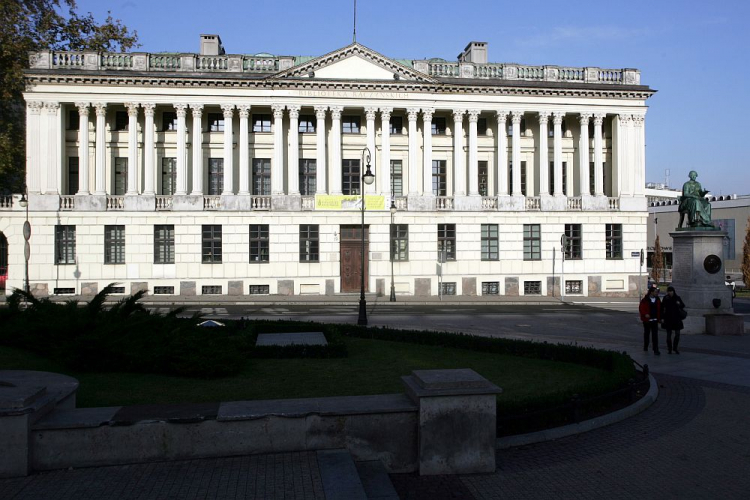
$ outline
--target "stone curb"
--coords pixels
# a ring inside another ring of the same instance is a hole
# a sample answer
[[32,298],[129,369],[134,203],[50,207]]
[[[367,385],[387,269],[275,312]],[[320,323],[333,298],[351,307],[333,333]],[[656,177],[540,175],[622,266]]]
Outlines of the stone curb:
[[650,389],[645,396],[633,404],[629,406],[608,414],[578,423],[525,434],[504,437],[496,439],[496,449],[504,449],[554,440],[586,432],[616,423],[638,414],[650,407],[656,400],[658,396],[658,386],[653,376],[649,374]]

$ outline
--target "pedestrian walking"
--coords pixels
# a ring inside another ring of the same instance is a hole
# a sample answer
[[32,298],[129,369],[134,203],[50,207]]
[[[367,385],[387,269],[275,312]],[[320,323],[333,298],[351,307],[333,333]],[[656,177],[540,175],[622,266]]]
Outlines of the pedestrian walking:
[[[680,332],[684,327],[682,319],[687,316],[684,310],[685,305],[681,298],[677,295],[673,286],[667,287],[667,294],[662,301],[661,308],[661,319],[662,325],[667,333],[667,341],[668,353],[670,354],[674,351],[675,354],[679,354],[678,345],[679,347]],[[674,342],[671,338],[674,331]]]
[[644,345],[643,350],[648,352],[649,342],[649,336],[650,336],[654,354],[660,355],[658,344],[658,330],[661,311],[661,302],[658,296],[659,290],[657,286],[652,286],[644,298],[640,302],[639,308],[640,318],[643,324],[644,332]]

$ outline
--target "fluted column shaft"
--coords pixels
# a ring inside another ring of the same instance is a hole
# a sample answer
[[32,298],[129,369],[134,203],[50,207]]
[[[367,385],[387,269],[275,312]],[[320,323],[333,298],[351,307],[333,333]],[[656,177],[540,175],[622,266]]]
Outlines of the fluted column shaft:
[[315,106],[316,126],[316,192],[319,194],[327,194],[326,146],[326,116],[327,106]]
[[283,182],[284,154],[283,141],[283,117],[285,106],[284,104],[276,104],[272,105],[273,112],[274,156],[272,161],[271,184],[271,195],[284,195]]
[[331,190],[331,194],[338,195],[342,194],[342,189],[341,185],[342,181],[341,138],[341,115],[344,107],[336,106],[330,107],[332,120],[331,141],[331,166],[330,170],[331,174],[330,182]]
[[423,121],[423,162],[422,177],[423,183],[422,192],[425,194],[432,194],[432,121],[434,109],[430,108],[422,109]]
[[596,114],[594,117],[594,160],[595,192],[595,196],[604,196],[603,175],[603,154],[602,131],[602,126],[605,114]]
[[95,195],[106,195],[106,103],[95,103],[96,117],[95,154]]
[[522,195],[521,171],[520,150],[520,126],[523,116],[523,112],[514,111],[511,116],[512,126],[512,192],[511,190],[513,196]]
[[82,195],[86,195],[90,194],[89,187],[89,102],[76,103],[79,114],[79,129],[78,136],[79,144],[78,148],[79,162],[79,188],[77,194]]
[[139,105],[136,103],[126,103],[128,115],[128,154],[127,177],[127,186],[126,195],[138,195],[137,173],[138,171],[137,162],[137,152],[138,138],[137,129],[138,109]]
[[191,195],[198,196],[203,195],[203,161],[202,138],[202,120],[203,104],[191,104],[192,116],[192,188]]
[[224,134],[223,155],[224,159],[223,172],[223,186],[222,195],[230,195],[234,194],[233,157],[233,123],[234,105],[226,104],[221,106],[224,117]]
[[249,125],[248,123],[251,105],[239,105],[238,109],[240,129],[239,138],[239,190],[238,194],[243,195],[250,195],[250,174],[249,151]]
[[468,168],[469,176],[469,196],[479,196],[478,162],[477,121],[478,123],[479,110],[471,110],[468,112],[469,126],[469,150],[468,154],[469,162]]
[[466,173],[463,142],[463,116],[466,110],[453,110],[454,128],[454,185],[453,194],[459,196],[464,196],[466,193]]
[[42,102],[38,101],[27,101],[26,153],[27,157],[26,164],[26,185],[29,193],[39,193],[41,190],[41,175],[42,163],[41,159],[44,155],[40,152],[41,122],[41,116]]
[[507,140],[507,132],[506,128],[508,113],[507,111],[498,111],[496,115],[498,132],[497,133],[498,146],[497,157],[497,191],[498,195],[505,196],[509,194],[508,185],[508,163]]
[[[408,124],[408,157],[409,161],[408,169],[409,173],[407,181],[408,183],[408,195],[418,194],[419,184],[419,172],[418,157],[417,134],[417,121],[419,108],[407,108]],[[431,193],[431,189],[425,193]]]
[[59,109],[60,111],[60,104],[55,102],[47,102],[45,105],[47,124],[47,172],[44,192],[48,194],[57,194],[60,192],[59,185],[59,181],[61,177],[60,124]]
[[539,173],[540,185],[539,189],[540,195],[546,195],[550,194],[549,177],[549,157],[548,134],[548,123],[550,112],[544,111],[539,113],[538,117],[539,123],[539,138],[540,160],[540,168]]
[[589,113],[581,113],[579,119],[580,126],[579,149],[579,161],[580,167],[579,171],[580,175],[579,181],[580,185],[580,191],[581,195],[590,195],[590,178],[589,157],[590,159],[589,142],[588,125],[592,115]]
[[300,106],[295,105],[293,106],[288,106],[289,114],[289,134],[288,169],[288,194],[293,195],[299,195],[299,126],[299,116]]
[[634,195],[638,196],[645,194],[645,115],[633,115],[634,127],[635,155],[635,167],[634,171],[635,175],[634,191]]
[[186,128],[186,116],[187,104],[178,103],[174,105],[177,115],[177,157],[176,162],[177,166],[176,179],[176,186],[175,195],[187,195],[187,161],[186,138],[187,129]]
[[[372,163],[371,168],[375,176],[375,181],[372,185],[368,186],[362,182],[362,192],[371,192],[376,191],[376,184],[382,183],[382,179],[377,174],[377,160],[379,159],[375,149],[375,120],[377,111],[377,107],[365,107],[366,127],[366,145],[372,155]],[[362,165],[361,170],[361,176],[366,172],[366,165]]]
[[556,112],[553,115],[553,124],[554,128],[553,139],[553,151],[554,173],[554,195],[562,196],[564,194],[562,164],[562,122],[564,117],[564,113]]
[[155,160],[154,137],[155,128],[154,123],[155,103],[145,103],[141,105],[144,109],[145,122],[144,125],[144,195],[155,195]]
[[390,119],[393,108],[380,108],[381,118],[381,143],[382,151],[380,156],[381,160],[381,168],[379,173],[381,178],[381,192],[387,197],[393,195],[391,188],[390,150]]

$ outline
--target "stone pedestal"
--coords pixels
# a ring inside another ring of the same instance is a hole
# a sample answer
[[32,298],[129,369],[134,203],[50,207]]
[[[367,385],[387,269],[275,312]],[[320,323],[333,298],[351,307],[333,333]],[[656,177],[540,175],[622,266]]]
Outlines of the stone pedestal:
[[501,389],[470,369],[451,370],[415,370],[411,376],[402,377],[408,397],[419,406],[418,429],[418,464],[420,475],[482,473],[495,472],[496,408],[496,394],[502,393]]
[[[685,327],[682,333],[706,333],[706,315],[715,314],[732,314],[731,299],[731,292],[724,284],[723,240],[727,232],[715,230],[686,230],[669,233],[673,240],[673,275],[672,284],[685,303],[688,316],[683,322]],[[714,304],[715,300],[720,301],[718,308]]]

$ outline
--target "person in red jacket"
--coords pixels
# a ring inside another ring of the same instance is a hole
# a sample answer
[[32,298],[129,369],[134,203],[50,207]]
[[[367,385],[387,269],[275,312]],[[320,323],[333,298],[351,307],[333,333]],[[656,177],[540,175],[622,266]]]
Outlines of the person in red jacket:
[[660,355],[658,344],[658,328],[661,312],[661,302],[658,296],[659,290],[657,286],[652,286],[646,296],[640,302],[639,308],[640,318],[643,323],[644,333],[644,345],[643,350],[648,352],[649,342],[649,333],[650,335],[654,354]]

